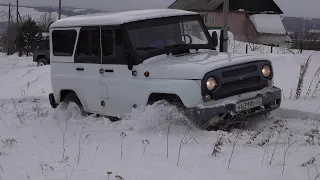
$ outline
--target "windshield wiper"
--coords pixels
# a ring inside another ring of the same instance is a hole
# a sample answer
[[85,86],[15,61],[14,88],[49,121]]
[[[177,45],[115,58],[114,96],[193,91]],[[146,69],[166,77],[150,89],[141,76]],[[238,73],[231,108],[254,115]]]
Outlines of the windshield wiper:
[[160,48],[149,46],[151,47],[138,47],[134,49],[138,50],[159,50]]
[[183,47],[187,47],[188,45],[189,44],[185,44],[181,43],[182,44],[177,44],[166,46],[163,47],[166,48],[174,48]]

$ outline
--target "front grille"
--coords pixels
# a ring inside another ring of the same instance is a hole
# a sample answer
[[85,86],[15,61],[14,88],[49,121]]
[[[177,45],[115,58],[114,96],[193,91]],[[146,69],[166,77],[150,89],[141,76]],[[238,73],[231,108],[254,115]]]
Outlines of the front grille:
[[241,89],[244,87],[249,87],[254,86],[260,82],[260,77],[258,76],[254,77],[252,77],[241,80],[234,81],[222,84],[221,87],[222,90],[225,91],[230,91],[234,90]]
[[222,73],[222,77],[224,78],[228,78],[238,76],[241,74],[246,74],[251,73],[257,70],[257,66],[256,65],[252,65],[250,66],[241,68],[232,70],[225,71]]
[[[258,61],[254,62],[223,68],[207,73],[205,77],[215,77],[218,84],[217,88],[213,91],[206,90],[202,93],[211,95],[212,99],[216,100],[231,96],[238,95],[243,93],[250,92],[263,89],[264,87],[268,86],[268,79],[263,78],[260,70],[263,66],[263,65],[267,64],[271,65],[269,61]],[[206,87],[204,83],[202,87]]]

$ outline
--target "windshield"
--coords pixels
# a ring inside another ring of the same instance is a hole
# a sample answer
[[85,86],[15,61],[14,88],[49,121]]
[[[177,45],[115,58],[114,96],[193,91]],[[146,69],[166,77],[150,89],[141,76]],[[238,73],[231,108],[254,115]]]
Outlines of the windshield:
[[194,48],[198,49],[203,48],[209,48],[208,33],[204,32],[208,30],[205,29],[201,19],[196,16],[186,17],[188,16],[181,16],[179,17],[174,17],[157,19],[135,22],[128,25],[128,32],[129,38],[134,49],[139,56],[144,56],[157,53],[157,51],[165,52],[165,50],[171,51],[174,48],[180,47],[184,47],[188,49]]

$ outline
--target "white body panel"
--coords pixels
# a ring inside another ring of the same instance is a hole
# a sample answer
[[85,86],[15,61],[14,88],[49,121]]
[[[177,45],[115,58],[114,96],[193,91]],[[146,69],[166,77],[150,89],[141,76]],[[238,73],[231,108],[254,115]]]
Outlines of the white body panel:
[[[267,60],[269,58],[246,55],[240,55],[225,53],[217,53],[217,51],[209,50],[196,52],[189,54],[183,54],[178,56],[166,55],[160,55],[146,60],[141,64],[134,66],[132,71],[128,69],[128,66],[123,64],[101,64],[102,61],[91,63],[75,63],[74,55],[76,50],[81,26],[119,24],[146,19],[184,15],[191,15],[196,13],[185,11],[164,9],[166,10],[150,10],[134,11],[119,13],[113,13],[101,15],[72,17],[60,20],[54,23],[50,27],[50,45],[51,75],[53,94],[56,102],[59,104],[62,90],[70,90],[74,91],[82,103],[86,111],[109,116],[120,116],[130,114],[134,106],[146,106],[149,98],[152,93],[174,94],[178,96],[186,108],[196,108],[200,105],[207,106],[208,104],[203,102],[201,91],[201,81],[205,74],[216,69],[238,64],[260,60]],[[52,32],[55,30],[64,30],[69,28],[77,30],[77,38],[72,56],[54,56],[52,48]],[[220,103],[226,100],[238,100],[241,96],[235,96],[219,100]],[[253,96],[265,90],[259,91],[248,93]],[[145,77],[143,73],[149,71],[149,76]],[[101,41],[100,39],[100,49],[102,49]],[[212,103],[218,103],[213,100]],[[136,72],[135,76],[132,72]]]
[[193,53],[195,54],[180,56],[174,56],[162,55],[145,60],[144,63],[138,66],[137,69],[142,69],[150,72],[149,78],[170,79],[202,79],[207,72],[221,68],[233,65],[249,62],[260,60],[267,60],[267,57],[238,54],[222,53],[217,52],[212,50],[212,51]]

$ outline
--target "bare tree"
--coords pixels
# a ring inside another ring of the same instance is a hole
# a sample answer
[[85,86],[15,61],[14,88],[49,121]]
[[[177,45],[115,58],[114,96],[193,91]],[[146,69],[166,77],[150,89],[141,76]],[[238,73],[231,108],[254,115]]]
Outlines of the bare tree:
[[45,32],[49,31],[48,30],[49,25],[53,22],[57,20],[52,16],[52,13],[45,13],[43,14],[42,14],[37,22],[40,29],[40,31]]

